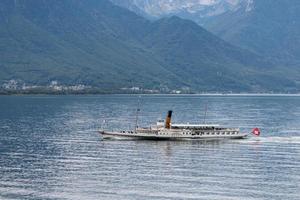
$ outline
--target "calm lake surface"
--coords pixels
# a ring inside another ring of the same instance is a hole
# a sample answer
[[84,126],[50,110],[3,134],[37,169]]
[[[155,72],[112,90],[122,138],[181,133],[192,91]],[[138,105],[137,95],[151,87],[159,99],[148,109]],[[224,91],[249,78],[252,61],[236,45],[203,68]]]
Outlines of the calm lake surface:
[[285,199],[300,200],[300,96],[142,96],[139,123],[143,127],[165,117],[167,110],[172,109],[174,113],[173,122],[204,122],[205,104],[208,108],[206,121],[234,127],[240,127],[243,132],[250,132],[253,127],[261,127],[262,137],[239,140],[212,142],[206,141],[103,141],[97,131],[105,118],[108,122],[108,128],[119,129],[128,129],[134,126],[136,109],[138,100],[137,96],[115,95],[106,96],[0,96],[0,199],[51,199],[99,199],[103,200],[118,199],[127,200],[178,199],[200,199],[211,200],[260,199],[281,200]]

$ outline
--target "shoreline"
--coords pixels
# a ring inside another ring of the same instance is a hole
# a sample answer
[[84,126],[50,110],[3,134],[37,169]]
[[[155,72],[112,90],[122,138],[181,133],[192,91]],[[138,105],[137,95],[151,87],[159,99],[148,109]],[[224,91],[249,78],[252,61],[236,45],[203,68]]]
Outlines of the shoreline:
[[291,94],[285,93],[204,93],[184,94],[177,94],[161,93],[157,94],[143,93],[95,93],[19,93],[1,94],[0,92],[0,96],[109,96],[107,95],[116,96],[179,96],[177,97],[184,96],[201,96],[208,97],[206,96],[225,97],[229,97],[240,96],[238,97],[247,96],[276,96],[280,97],[281,96],[285,97],[289,96],[293,97],[300,97],[300,93],[289,93]]

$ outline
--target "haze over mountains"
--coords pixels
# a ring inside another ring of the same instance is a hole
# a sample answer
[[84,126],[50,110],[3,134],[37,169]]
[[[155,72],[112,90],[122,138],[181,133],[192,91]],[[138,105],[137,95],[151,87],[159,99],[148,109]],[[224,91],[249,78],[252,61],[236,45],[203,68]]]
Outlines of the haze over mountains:
[[279,62],[285,65],[291,66],[295,65],[299,69],[300,59],[300,1],[296,0],[255,0],[253,4],[253,9],[249,12],[243,12],[241,9],[234,12],[228,12],[215,18],[208,24],[205,27],[225,40],[233,44],[256,52],[261,55],[267,57],[274,62]]
[[[1,0],[0,5],[0,85],[6,83],[10,80],[16,80],[31,85],[47,85],[53,80],[65,85],[75,85],[80,84],[92,87],[99,88],[101,92],[120,92],[125,88],[138,87],[148,91],[155,90],[166,92],[177,90],[199,92],[298,92],[298,69],[294,61],[292,67],[288,67],[280,62],[273,62],[266,54],[240,42],[243,37],[233,37],[237,42],[230,40],[231,30],[225,28],[231,25],[224,22],[218,17],[223,15],[229,18],[233,17],[239,12],[237,0],[226,0],[224,6],[231,2],[232,6],[221,14],[214,15],[214,19],[208,27],[229,42],[223,40],[198,25],[194,22],[176,17],[167,17],[156,20],[150,20],[138,15],[133,12],[115,5],[108,0],[53,0],[49,1],[31,0]],[[296,44],[291,55],[290,59],[297,58],[297,49]],[[293,29],[289,38],[293,38],[292,33],[298,31]],[[217,2],[219,6],[221,1],[217,0],[206,3]],[[243,31],[243,25],[238,29]],[[220,23],[224,26],[216,25]]]
[[159,18],[172,15],[176,15],[185,18],[193,20],[198,23],[202,25],[208,20],[213,17],[221,15],[225,13],[232,12],[236,11],[241,9],[247,12],[252,11],[254,3],[253,0],[183,0],[146,0],[110,0],[117,5],[124,7],[141,15],[152,18]]
[[140,14],[144,12],[144,16],[161,17],[173,15],[179,16],[183,18],[190,19],[194,21],[226,41],[237,46],[250,50],[266,57],[269,59],[282,64],[295,65],[299,66],[300,60],[300,1],[296,0],[184,0],[186,1],[174,0],[171,1],[165,0],[110,0],[119,5],[127,8]]

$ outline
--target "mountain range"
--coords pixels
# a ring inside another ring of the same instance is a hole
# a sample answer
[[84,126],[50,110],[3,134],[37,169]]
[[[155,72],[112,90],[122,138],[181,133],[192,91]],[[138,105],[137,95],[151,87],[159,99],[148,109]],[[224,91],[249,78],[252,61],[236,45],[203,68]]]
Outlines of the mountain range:
[[299,68],[300,64],[300,23],[298,19],[300,18],[300,1],[294,0],[254,0],[252,5],[253,7],[251,11],[245,12],[242,10],[237,10],[233,12],[228,12],[211,19],[210,23],[207,23],[205,27],[213,33],[234,45],[253,51],[265,57],[274,62],[278,62],[290,68]]
[[253,0],[184,0],[186,1],[178,0],[122,0],[110,0],[115,4],[128,9],[138,14],[146,17],[152,19],[175,15],[183,18],[190,19],[202,25],[208,20],[216,16],[223,15],[221,14],[232,12],[239,10],[243,10],[246,12],[252,11],[254,3]]
[[[225,40],[218,37],[223,34],[222,27],[217,28],[211,27],[215,34],[211,33],[194,22],[174,16],[169,16],[154,20],[154,18],[148,19],[127,9],[118,6],[107,0],[53,0],[49,1],[35,0],[1,0],[0,7],[0,84],[12,80],[19,80],[29,85],[46,85],[53,81],[68,85],[82,84],[97,88],[102,92],[119,92],[125,88],[140,88],[165,92],[173,90],[185,90],[196,92],[290,92],[298,91],[297,74],[297,67],[283,69],[283,65],[279,62],[274,62],[264,54],[231,41],[224,36]],[[226,12],[216,15],[210,25],[223,23],[219,17],[224,14],[229,18],[240,11],[230,7],[231,13]],[[230,24],[224,24],[224,28]],[[233,0],[227,2],[236,2]]]
[[116,4],[127,8],[137,13],[150,18],[156,17],[157,18],[174,15],[194,21],[219,37],[234,45],[254,52],[282,65],[287,65],[298,68],[300,64],[300,28],[299,24],[300,10],[300,1],[296,0],[188,0],[184,1],[176,0],[171,1],[165,0],[110,0]]

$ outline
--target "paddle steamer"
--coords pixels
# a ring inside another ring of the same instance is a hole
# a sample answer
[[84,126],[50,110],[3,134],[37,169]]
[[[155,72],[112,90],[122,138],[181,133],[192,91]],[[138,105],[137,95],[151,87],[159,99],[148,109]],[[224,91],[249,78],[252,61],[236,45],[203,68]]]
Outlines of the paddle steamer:
[[[100,132],[104,139],[134,139],[165,140],[206,140],[229,139],[242,139],[247,137],[249,135],[246,133],[240,133],[239,128],[233,128],[223,127],[216,124],[188,124],[190,123],[182,124],[171,124],[172,115],[172,111],[169,111],[165,120],[159,120],[155,125],[148,128],[140,128],[136,125],[135,129],[130,131],[111,131],[101,130]],[[255,129],[253,129],[253,134],[257,135],[261,134],[258,128]]]

